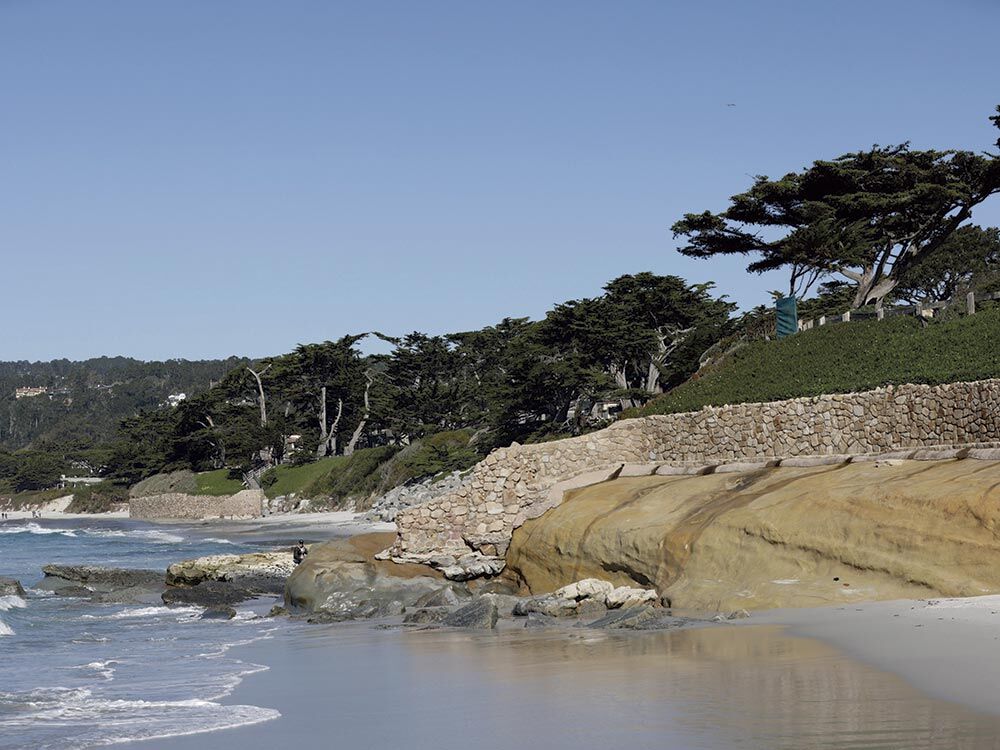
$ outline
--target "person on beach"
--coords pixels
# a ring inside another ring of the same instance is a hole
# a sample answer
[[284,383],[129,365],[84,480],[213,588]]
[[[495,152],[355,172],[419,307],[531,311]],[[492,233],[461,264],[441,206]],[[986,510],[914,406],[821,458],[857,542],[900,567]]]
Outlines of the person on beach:
[[299,540],[298,545],[293,550],[293,560],[296,566],[300,564],[308,554],[308,550],[304,544],[303,540]]

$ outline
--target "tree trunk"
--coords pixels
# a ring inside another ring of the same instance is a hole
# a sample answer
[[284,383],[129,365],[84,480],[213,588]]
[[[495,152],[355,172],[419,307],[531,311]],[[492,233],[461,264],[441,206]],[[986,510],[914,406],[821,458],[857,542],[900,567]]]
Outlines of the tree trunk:
[[661,373],[655,361],[651,360],[649,364],[646,378],[645,389],[648,393],[656,395],[661,394],[663,390],[659,382]]
[[319,401],[319,411],[318,418],[320,431],[320,435],[316,451],[316,457],[321,458],[327,455],[328,443],[327,420],[326,391],[326,387],[322,386]]
[[620,365],[617,363],[610,365],[610,373],[618,387],[623,390],[627,390],[629,387],[626,374],[627,362]]
[[338,405],[336,418],[327,426],[326,386],[321,388],[319,421],[320,427],[320,438],[316,453],[317,459],[336,454],[337,432],[343,409],[343,400],[338,398]]
[[364,393],[364,408],[361,420],[352,435],[349,442],[344,451],[344,456],[350,456],[352,455],[369,418],[370,406],[369,395],[371,386],[374,380],[370,372],[366,372],[366,385]]
[[247,369],[254,377],[257,383],[259,393],[260,415],[260,423],[261,427],[267,427],[266,401],[261,376],[272,366],[269,364],[259,372],[255,371],[248,366]]
[[883,276],[876,281],[876,275],[874,267],[866,267],[862,273],[841,269],[841,273],[857,283],[857,289],[852,305],[852,310],[862,307],[873,301],[877,308],[881,308],[884,298],[897,286],[898,282],[890,276]]

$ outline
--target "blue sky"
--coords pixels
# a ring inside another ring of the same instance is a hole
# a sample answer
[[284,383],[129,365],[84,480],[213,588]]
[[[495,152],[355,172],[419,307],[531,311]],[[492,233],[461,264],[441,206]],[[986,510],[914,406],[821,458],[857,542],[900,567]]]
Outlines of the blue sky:
[[[647,270],[710,281],[744,307],[767,301],[767,289],[784,287],[784,277],[748,276],[740,259],[701,261],[680,257],[668,227],[685,212],[720,208],[756,174],[776,175],[849,150],[908,139],[920,147],[989,148],[998,135],[987,120],[1000,100],[999,4],[990,0],[905,0],[633,2],[341,2],[0,0],[0,255],[4,268],[0,360],[123,354],[145,358],[263,355],[360,330],[447,332],[482,327],[508,315],[539,317],[553,302],[593,295],[616,275]],[[974,217],[981,224],[1000,224],[1000,207],[994,199]]]

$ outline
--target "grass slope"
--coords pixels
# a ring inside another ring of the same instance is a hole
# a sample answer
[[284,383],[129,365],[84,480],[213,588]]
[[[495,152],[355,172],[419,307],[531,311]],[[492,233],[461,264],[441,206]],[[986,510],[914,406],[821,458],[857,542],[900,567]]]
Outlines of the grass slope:
[[200,495],[218,496],[231,495],[241,491],[244,487],[242,481],[229,478],[229,470],[224,468],[212,471],[199,473],[195,475],[197,486],[195,494]]
[[1000,377],[1000,309],[989,309],[971,317],[929,322],[925,327],[912,317],[826,326],[797,334],[780,341],[751,343],[709,371],[638,408],[625,413],[626,417],[694,411],[708,405],[772,401],[798,397],[869,390],[884,385],[910,383],[937,384]]

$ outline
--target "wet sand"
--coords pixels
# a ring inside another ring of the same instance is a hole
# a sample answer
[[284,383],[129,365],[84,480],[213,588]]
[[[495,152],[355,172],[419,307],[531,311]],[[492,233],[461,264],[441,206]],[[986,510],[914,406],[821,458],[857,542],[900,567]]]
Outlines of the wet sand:
[[[1000,718],[930,694],[894,673],[857,660],[821,640],[792,634],[816,626],[831,613],[827,610],[801,611],[792,631],[778,625],[726,625],[667,632],[618,634],[584,630],[507,630],[496,632],[378,630],[367,624],[302,627],[240,650],[241,657],[271,666],[271,670],[248,678],[225,702],[277,708],[283,715],[277,721],[218,733],[157,741],[157,748],[175,750],[207,747],[247,750],[292,745],[355,748],[497,749],[523,746],[553,748],[748,748],[761,750],[815,748],[1000,748]],[[849,614],[836,623],[841,632],[855,630]],[[869,624],[860,620],[853,637],[865,639]],[[972,658],[956,646],[951,658]]]

